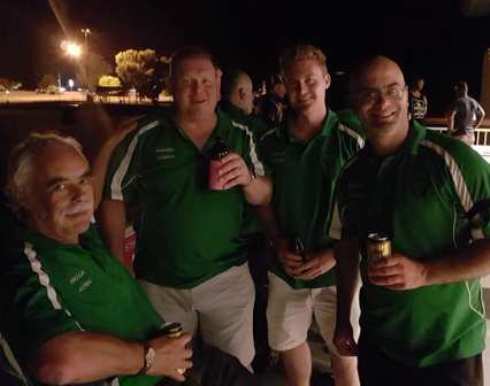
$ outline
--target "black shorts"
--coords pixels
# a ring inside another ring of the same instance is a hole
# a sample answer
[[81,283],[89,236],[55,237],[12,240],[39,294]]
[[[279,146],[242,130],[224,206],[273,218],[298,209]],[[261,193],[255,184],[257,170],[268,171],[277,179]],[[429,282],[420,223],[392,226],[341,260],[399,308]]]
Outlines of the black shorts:
[[369,345],[361,340],[359,344],[359,353],[358,364],[359,374],[362,386],[478,386],[483,386],[483,375],[482,354],[472,357],[421,368],[409,366],[394,361],[381,352],[375,347]]

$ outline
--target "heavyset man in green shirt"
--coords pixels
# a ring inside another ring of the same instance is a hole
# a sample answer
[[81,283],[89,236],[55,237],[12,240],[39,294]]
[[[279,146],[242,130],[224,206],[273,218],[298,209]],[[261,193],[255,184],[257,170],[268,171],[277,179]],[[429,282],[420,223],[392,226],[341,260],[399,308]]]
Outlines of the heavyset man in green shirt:
[[[307,333],[314,314],[321,333],[331,352],[332,366],[336,385],[347,386],[358,385],[355,359],[338,356],[332,341],[335,322],[335,282],[333,248],[334,240],[327,235],[331,220],[336,180],[342,167],[362,146],[363,141],[360,135],[340,122],[336,114],[326,107],[325,95],[330,83],[325,56],[318,48],[307,45],[289,48],[282,56],[281,63],[292,111],[285,123],[266,133],[261,140],[260,149],[274,184],[274,192],[271,206],[260,210],[277,255],[269,277],[269,299],[267,312],[270,346],[279,352],[283,363],[288,386],[309,386],[311,373],[311,354],[306,341]],[[301,238],[306,249],[304,258],[291,250],[290,240],[294,237]]]
[[[240,236],[246,204],[259,205],[268,203],[271,193],[271,185],[258,158],[252,133],[247,126],[233,121],[226,115],[215,111],[219,95],[221,73],[210,54],[203,50],[192,48],[179,51],[173,58],[171,83],[175,102],[174,111],[168,114],[144,119],[137,130],[128,136],[115,153],[110,168],[102,214],[106,237],[113,252],[121,258],[125,221],[125,204],[138,205],[143,209],[139,226],[134,270],[159,313],[166,319],[180,322],[186,331],[196,333],[198,328],[203,340],[238,358],[244,366],[249,367],[254,355],[252,328],[254,288],[246,262],[246,245]],[[219,173],[225,189],[217,191],[208,189],[208,171],[211,149],[218,139],[223,140],[231,151],[221,161]]]
[[[335,341],[341,353],[348,355],[359,353],[359,373],[362,385],[482,385],[482,369],[481,354],[484,348],[485,318],[479,277],[490,273],[490,213],[488,204],[490,196],[490,167],[472,148],[454,139],[428,130],[416,122],[409,122],[407,89],[402,72],[396,63],[384,57],[377,57],[367,62],[353,77],[354,105],[365,129],[368,145],[346,165],[338,184],[338,213],[343,227],[330,229],[332,237],[338,237],[341,230],[342,239],[336,246],[338,286],[338,309]],[[369,233],[380,233],[388,236],[392,244],[392,255],[372,260],[366,257],[365,243]],[[359,268],[362,274],[361,303],[361,335],[358,346],[353,338],[349,315]]]

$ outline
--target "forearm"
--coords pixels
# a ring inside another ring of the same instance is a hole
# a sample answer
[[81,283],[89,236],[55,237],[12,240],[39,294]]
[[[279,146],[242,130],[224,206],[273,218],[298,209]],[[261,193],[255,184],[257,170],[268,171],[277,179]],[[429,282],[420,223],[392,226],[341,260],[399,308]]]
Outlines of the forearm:
[[359,246],[357,240],[342,240],[336,243],[334,253],[337,267],[336,268],[337,290],[337,323],[350,323],[350,317],[353,300],[357,293],[357,290],[360,284],[359,281],[360,264],[359,255]]
[[453,131],[454,127],[454,113],[450,113],[447,118],[447,121],[448,131]]
[[468,247],[448,254],[441,258],[424,264],[426,269],[426,285],[443,284],[479,278],[490,274],[490,240],[477,240]]
[[475,125],[475,128],[481,127],[480,126],[482,123],[485,117],[485,114],[483,113],[482,112],[479,116],[479,118]]
[[59,385],[90,382],[104,379],[118,375],[129,375],[138,373],[144,364],[144,351],[142,343],[128,342],[111,336],[86,332],[70,332],[56,337],[43,344],[36,354],[32,363],[32,371],[35,377],[40,381],[47,384]]
[[272,183],[268,177],[256,177],[247,185],[243,187],[243,191],[247,202],[252,205],[266,205],[270,202],[272,195]]
[[124,201],[108,200],[104,200],[101,205],[100,209],[98,213],[99,219],[102,226],[102,231],[106,243],[109,249],[112,253],[115,256],[122,262],[124,262],[124,238],[126,223],[126,213]]

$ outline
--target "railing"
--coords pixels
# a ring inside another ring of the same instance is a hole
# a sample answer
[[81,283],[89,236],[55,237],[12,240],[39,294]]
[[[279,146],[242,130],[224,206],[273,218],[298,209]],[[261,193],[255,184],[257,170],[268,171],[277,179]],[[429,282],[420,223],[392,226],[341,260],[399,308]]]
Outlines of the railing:
[[[486,118],[483,123],[482,127],[475,129],[475,145],[472,147],[481,154],[480,155],[484,158],[490,163],[490,121]],[[445,120],[441,118],[429,118],[423,123],[427,125],[428,129],[434,130],[442,133],[447,132],[447,126],[445,126]]]

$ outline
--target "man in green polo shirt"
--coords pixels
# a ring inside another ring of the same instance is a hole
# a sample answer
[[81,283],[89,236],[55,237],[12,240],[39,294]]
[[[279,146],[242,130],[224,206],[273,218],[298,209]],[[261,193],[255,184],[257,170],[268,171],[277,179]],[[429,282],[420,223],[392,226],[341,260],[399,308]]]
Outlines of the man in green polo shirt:
[[[174,110],[170,114],[143,118],[137,130],[130,134],[116,151],[111,162],[102,213],[105,234],[113,253],[122,258],[125,217],[125,205],[138,205],[143,212],[139,223],[134,271],[158,311],[165,319],[179,321],[187,332],[197,332],[198,327],[203,340],[238,358],[244,366],[249,367],[254,355],[252,328],[254,288],[246,262],[246,243],[240,236],[246,204],[261,205],[269,201],[271,193],[271,182],[265,177],[263,167],[257,155],[255,142],[251,131],[247,126],[233,121],[226,115],[215,111],[219,95],[221,73],[210,54],[202,49],[188,48],[176,53],[173,58],[171,82],[175,103]],[[223,190],[211,190],[208,186],[208,172],[212,147],[219,140],[224,141],[230,151],[220,162],[219,173]]]
[[[368,143],[345,167],[338,184],[338,211],[342,227],[332,226],[331,237],[343,236],[336,248],[338,287],[338,309],[335,341],[341,353],[347,355],[359,354],[359,373],[362,385],[482,385],[482,366],[481,353],[484,347],[485,318],[479,277],[490,273],[490,213],[489,209],[490,187],[490,169],[487,163],[469,147],[452,138],[429,131],[417,122],[408,120],[408,93],[403,74],[397,64],[385,57],[375,57],[364,64],[353,78],[354,105],[365,129]],[[349,320],[350,308],[360,268],[362,278],[361,301],[361,334],[358,345],[354,340]],[[385,235],[391,240],[392,254],[381,258],[368,258],[366,252],[367,237],[371,232]]]
[[186,347],[191,337],[186,333],[181,338],[156,337],[164,322],[151,305],[144,292],[123,266],[111,256],[91,225],[94,208],[94,192],[88,163],[75,139],[50,134],[34,134],[18,146],[10,156],[7,188],[22,221],[9,243],[2,244],[2,261],[0,303],[0,329],[14,349],[16,355],[35,380],[45,384],[76,384],[107,380],[113,385],[128,386],[154,386],[165,376],[181,381],[185,379],[182,371],[190,367],[191,350]]
[[224,72],[223,77],[221,91],[222,95],[222,99],[219,104],[219,108],[227,114],[233,119],[237,121],[246,124],[253,132],[258,139],[269,128],[266,122],[258,115],[254,114],[254,103],[253,84],[252,80],[248,74],[242,70],[237,69]]
[[[311,354],[306,341],[308,330],[314,314],[323,337],[329,348],[336,385],[358,385],[355,359],[340,357],[332,343],[335,319],[335,284],[333,246],[334,240],[327,235],[332,216],[332,207],[336,180],[343,165],[358,151],[363,141],[360,135],[340,122],[336,114],[326,106],[325,95],[331,81],[326,65],[326,58],[319,48],[308,45],[300,45],[289,49],[281,56],[281,66],[288,92],[292,112],[283,124],[265,134],[261,140],[260,149],[274,184],[273,200],[270,207],[261,209],[261,213],[277,253],[269,278],[269,299],[267,312],[270,344],[272,349],[279,351],[289,386],[306,386],[310,384],[311,370]],[[294,237],[299,237],[305,245],[305,253],[302,257],[292,251],[290,240]]]

